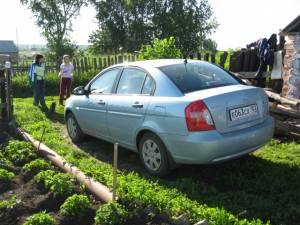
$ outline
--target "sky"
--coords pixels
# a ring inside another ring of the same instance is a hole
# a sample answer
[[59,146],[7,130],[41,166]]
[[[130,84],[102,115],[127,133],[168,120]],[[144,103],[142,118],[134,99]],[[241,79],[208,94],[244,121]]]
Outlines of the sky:
[[[212,37],[218,44],[218,49],[223,50],[230,48],[235,48],[244,47],[249,43],[253,42],[262,37],[268,37],[273,33],[277,33],[287,25],[300,14],[300,0],[208,0],[214,10],[216,19],[220,25]],[[32,16],[31,11],[27,9],[19,3],[19,0],[0,0],[0,40],[13,40],[19,44],[46,44],[45,40],[41,35],[41,30],[35,24],[35,20]],[[73,22],[73,28],[74,32],[70,35],[77,44],[88,44],[88,37],[91,32],[97,28],[97,23],[95,18],[96,12],[92,6],[81,8],[80,16]]]

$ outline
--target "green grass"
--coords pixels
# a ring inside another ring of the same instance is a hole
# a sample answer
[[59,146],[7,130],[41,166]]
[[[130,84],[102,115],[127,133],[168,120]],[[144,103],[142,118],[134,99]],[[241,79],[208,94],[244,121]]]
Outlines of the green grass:
[[[184,166],[179,168],[168,177],[164,179],[160,179],[147,176],[135,171],[124,170],[119,172],[119,181],[118,192],[122,203],[129,207],[138,207],[142,208],[148,205],[153,205],[157,211],[169,211],[173,217],[185,212],[192,223],[204,218],[208,219],[210,224],[261,224],[266,223],[270,220],[272,224],[297,224],[300,217],[300,145],[296,143],[280,143],[276,141],[272,141],[262,150],[241,159],[215,165],[205,166]],[[63,156],[72,164],[79,167],[82,171],[110,187],[112,186],[112,169],[111,164],[98,161],[86,152],[75,147],[65,138],[66,134],[63,118],[63,107],[59,106],[55,115],[49,116],[39,108],[32,106],[32,98],[25,99],[15,99],[15,113],[16,119],[20,126],[32,134],[35,138],[40,139],[43,128],[46,128],[44,142]],[[47,97],[48,106],[52,101],[57,101],[57,98]]]

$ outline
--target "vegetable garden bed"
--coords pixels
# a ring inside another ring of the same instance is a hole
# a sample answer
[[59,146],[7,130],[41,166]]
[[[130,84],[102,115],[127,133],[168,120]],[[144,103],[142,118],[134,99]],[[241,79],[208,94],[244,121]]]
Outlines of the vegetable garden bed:
[[[211,166],[185,166],[179,168],[167,178],[161,179],[150,177],[144,174],[137,160],[131,152],[120,159],[122,170],[119,171],[119,181],[118,192],[121,204],[125,206],[131,217],[144,212],[157,218],[166,215],[167,221],[180,215],[185,214],[191,224],[206,218],[210,224],[266,224],[270,220],[272,224],[297,224],[300,214],[297,206],[300,204],[300,183],[295,181],[300,180],[300,149],[297,143],[279,143],[273,140],[264,150],[238,160]],[[67,137],[63,117],[63,108],[59,106],[55,115],[50,115],[31,105],[32,98],[27,99],[15,99],[16,120],[21,127],[31,133],[36,139],[40,138],[43,129],[46,128],[45,143],[66,158],[68,162],[75,165],[88,175],[101,182],[111,187],[112,183],[111,153],[112,146],[96,140],[89,140],[79,146],[73,145]],[[57,101],[57,98],[47,97],[48,106],[53,101]],[[147,219],[143,218],[138,224],[146,224]],[[101,149],[101,144],[110,149]],[[96,160],[92,155],[102,160],[103,162]]]

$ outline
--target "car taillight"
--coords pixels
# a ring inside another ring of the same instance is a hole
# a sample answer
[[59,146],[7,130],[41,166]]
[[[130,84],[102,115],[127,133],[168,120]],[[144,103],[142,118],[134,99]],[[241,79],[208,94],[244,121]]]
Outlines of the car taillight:
[[189,131],[203,131],[214,130],[215,128],[213,120],[209,111],[207,107],[203,101],[199,100],[194,102],[193,102],[187,106],[185,110],[185,114],[187,126]]

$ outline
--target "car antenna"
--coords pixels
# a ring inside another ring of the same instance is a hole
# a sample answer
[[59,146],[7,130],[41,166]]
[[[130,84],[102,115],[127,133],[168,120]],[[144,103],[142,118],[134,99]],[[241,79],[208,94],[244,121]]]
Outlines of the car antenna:
[[187,71],[187,66],[186,66],[188,62],[187,59],[187,57],[185,57],[184,62],[186,73]]

